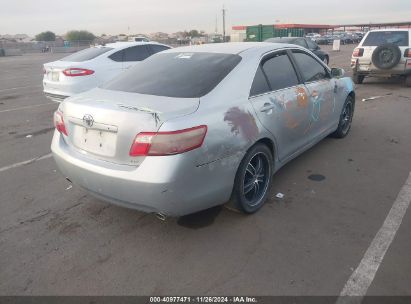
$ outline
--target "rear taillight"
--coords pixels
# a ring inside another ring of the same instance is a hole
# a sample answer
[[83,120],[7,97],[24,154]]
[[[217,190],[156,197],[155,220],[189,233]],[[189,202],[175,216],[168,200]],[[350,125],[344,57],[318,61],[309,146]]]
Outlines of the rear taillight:
[[130,156],[155,156],[180,154],[197,148],[202,146],[207,130],[207,126],[203,125],[195,127],[176,131],[166,132],[143,132],[138,134],[134,140],[129,153]]
[[54,114],[54,119],[53,117],[54,123],[54,124],[57,130],[61,133],[67,136],[68,134],[65,125],[62,112],[61,113],[58,109]]
[[406,49],[404,53],[404,57],[411,58],[411,49],[409,48],[407,49]]
[[77,76],[85,76],[93,74],[95,72],[92,70],[80,68],[70,68],[68,69],[63,70],[63,74],[66,76],[72,77]]
[[364,53],[364,49],[362,48],[358,48],[354,49],[352,56],[355,57],[362,57]]

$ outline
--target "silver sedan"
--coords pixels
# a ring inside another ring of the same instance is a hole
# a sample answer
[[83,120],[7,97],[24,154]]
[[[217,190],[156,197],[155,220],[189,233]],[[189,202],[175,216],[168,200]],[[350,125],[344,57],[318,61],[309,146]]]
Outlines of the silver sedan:
[[130,208],[172,216],[181,216],[228,202],[233,207],[245,213],[253,213],[262,207],[267,198],[274,173],[282,166],[330,134],[338,138],[345,137],[349,132],[354,111],[355,95],[353,84],[350,78],[343,77],[344,70],[329,68],[311,52],[295,45],[264,43],[225,43],[171,49],[155,55],[100,87],[64,100],[54,115],[55,131],[51,147],[56,163],[64,176],[102,200]]

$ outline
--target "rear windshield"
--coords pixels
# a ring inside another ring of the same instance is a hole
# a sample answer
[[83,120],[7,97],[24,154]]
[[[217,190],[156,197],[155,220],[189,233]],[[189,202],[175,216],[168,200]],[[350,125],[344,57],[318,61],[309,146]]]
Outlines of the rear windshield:
[[385,44],[393,44],[399,46],[408,46],[409,42],[408,31],[383,31],[379,32],[370,32],[367,37],[363,43],[363,46],[379,46]]
[[91,47],[93,48],[88,48],[63,58],[61,61],[77,62],[81,62],[93,59],[100,55],[109,51],[113,49],[114,48],[104,47]]
[[210,92],[214,87],[224,79],[241,60],[241,56],[230,54],[208,53],[199,53],[159,53],[148,58],[113,80],[102,86],[103,89],[122,91],[161,96],[185,98],[194,98],[203,96]]

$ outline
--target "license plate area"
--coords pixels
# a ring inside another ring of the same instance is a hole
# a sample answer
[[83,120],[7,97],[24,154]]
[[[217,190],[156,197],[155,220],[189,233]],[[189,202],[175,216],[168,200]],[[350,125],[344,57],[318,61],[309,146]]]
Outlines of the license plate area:
[[117,134],[118,133],[95,129],[89,129],[83,126],[78,125],[74,124],[72,132],[73,132],[72,139],[73,144],[78,148],[85,151],[98,155],[109,157],[115,156],[117,138]]
[[370,66],[368,65],[360,65],[358,69],[358,70],[363,71],[370,71]]
[[50,71],[47,73],[47,77],[49,80],[58,82],[59,80],[59,78],[60,72],[56,71]]

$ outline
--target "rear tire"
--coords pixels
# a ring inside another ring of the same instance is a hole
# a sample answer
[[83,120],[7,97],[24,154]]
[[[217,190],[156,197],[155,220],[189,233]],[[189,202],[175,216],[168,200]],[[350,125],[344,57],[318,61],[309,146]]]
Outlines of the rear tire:
[[228,203],[228,207],[247,214],[252,214],[259,210],[264,204],[269,193],[273,172],[273,157],[269,148],[265,144],[259,143],[250,148],[250,149],[246,154],[240,164],[235,177],[233,191],[229,202]]
[[332,132],[332,137],[339,138],[344,138],[349,132],[351,128],[351,125],[353,117],[355,104],[354,99],[352,96],[348,96],[341,111],[339,123],[337,130],[333,133]]
[[362,84],[364,80],[365,76],[357,73],[355,72],[354,71],[353,78],[353,82],[356,84]]

